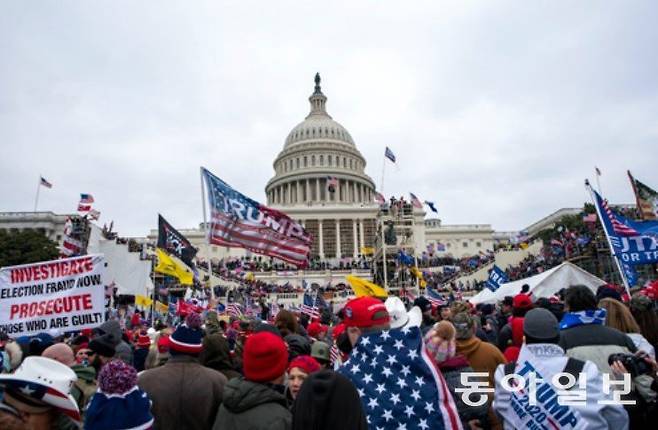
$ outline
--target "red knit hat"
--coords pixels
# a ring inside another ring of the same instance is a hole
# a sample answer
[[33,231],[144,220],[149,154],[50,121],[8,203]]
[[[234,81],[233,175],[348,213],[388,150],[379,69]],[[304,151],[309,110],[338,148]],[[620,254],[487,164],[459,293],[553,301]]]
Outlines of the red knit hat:
[[307,332],[310,337],[316,338],[322,333],[326,333],[328,329],[328,327],[321,324],[321,323],[317,322],[313,322],[308,325]]
[[312,357],[308,355],[301,355],[292,360],[288,366],[288,371],[294,368],[298,368],[308,375],[312,373],[320,370],[321,368],[320,364]]
[[243,370],[245,379],[256,382],[269,382],[281,376],[285,373],[288,362],[288,351],[285,343],[282,338],[270,332],[263,331],[255,333],[248,337],[244,347],[243,356]]
[[346,327],[361,327],[363,328],[386,324],[391,320],[384,303],[380,300],[373,297],[363,296],[349,301],[343,308],[344,317],[343,322]]

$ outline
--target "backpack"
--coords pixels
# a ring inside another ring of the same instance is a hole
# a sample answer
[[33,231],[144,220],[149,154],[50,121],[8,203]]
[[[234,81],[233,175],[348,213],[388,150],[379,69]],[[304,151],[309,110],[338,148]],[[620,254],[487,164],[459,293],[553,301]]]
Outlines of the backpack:
[[[585,361],[569,357],[565,366],[563,372],[575,377],[576,380],[578,380],[579,374],[584,370]],[[514,373],[516,362],[510,362],[504,365],[504,373],[506,376]]]

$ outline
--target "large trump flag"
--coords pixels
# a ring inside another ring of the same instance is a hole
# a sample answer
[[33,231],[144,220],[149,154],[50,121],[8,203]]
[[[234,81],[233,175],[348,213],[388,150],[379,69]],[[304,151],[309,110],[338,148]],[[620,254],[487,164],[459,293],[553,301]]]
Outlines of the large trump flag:
[[242,194],[211,173],[206,169],[202,167],[202,175],[207,186],[207,196],[210,208],[210,229],[208,235],[208,239],[211,244],[230,247],[241,247],[253,252],[277,258],[300,267],[307,267],[312,240],[310,236],[300,224],[283,213],[263,205]]

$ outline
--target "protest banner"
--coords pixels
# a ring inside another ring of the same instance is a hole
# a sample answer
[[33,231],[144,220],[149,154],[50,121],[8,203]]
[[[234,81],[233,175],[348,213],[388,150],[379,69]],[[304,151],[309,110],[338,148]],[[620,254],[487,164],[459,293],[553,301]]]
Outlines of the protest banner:
[[52,329],[57,329],[63,332],[96,327],[104,322],[105,296],[105,287],[103,279],[105,264],[104,255],[88,255],[78,257],[0,268],[0,330],[13,337],[32,335]]

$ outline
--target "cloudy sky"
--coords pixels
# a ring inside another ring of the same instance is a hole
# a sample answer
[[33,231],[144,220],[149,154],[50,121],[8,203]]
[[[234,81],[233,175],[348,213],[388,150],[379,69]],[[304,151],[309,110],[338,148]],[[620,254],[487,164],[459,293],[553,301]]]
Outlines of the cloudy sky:
[[443,223],[490,223],[498,230],[517,230],[560,208],[580,206],[587,198],[582,181],[600,167],[603,192],[612,202],[633,202],[626,170],[658,189],[658,57],[656,53],[658,3],[651,1],[508,2],[290,1],[30,1],[0,1],[0,211],[32,211],[39,174],[55,184],[51,190],[42,190],[38,209],[66,213],[75,209],[80,191],[93,194],[104,221],[113,220],[121,235],[144,235],[156,225],[158,211],[180,228],[196,227],[201,219],[199,165],[203,165],[246,194],[264,202],[264,185],[273,174],[272,163],[290,129],[306,116],[315,71],[321,72],[329,113],[349,130],[368,162],[367,172],[379,185],[384,147],[389,145],[399,158],[398,168],[387,168],[385,194],[413,192],[423,199],[436,201]]

